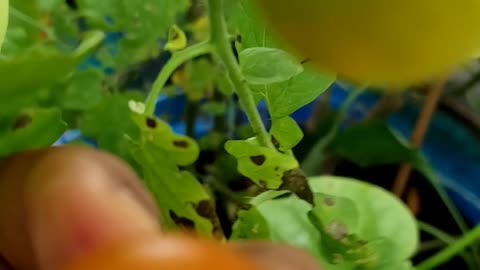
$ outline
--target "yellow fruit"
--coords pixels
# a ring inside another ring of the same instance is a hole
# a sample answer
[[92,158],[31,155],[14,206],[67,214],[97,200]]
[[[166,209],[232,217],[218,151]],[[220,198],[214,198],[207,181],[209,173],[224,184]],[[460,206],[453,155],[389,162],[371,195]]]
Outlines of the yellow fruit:
[[300,56],[310,59],[314,65],[323,70],[336,72],[341,78],[358,83],[369,83],[373,86],[402,87],[429,82],[447,75],[467,62],[477,54],[480,48],[480,0],[294,0],[255,0],[270,24],[279,37]]
[[8,23],[8,17],[9,5],[9,1],[7,0],[0,0],[0,50],[6,33],[6,31]]

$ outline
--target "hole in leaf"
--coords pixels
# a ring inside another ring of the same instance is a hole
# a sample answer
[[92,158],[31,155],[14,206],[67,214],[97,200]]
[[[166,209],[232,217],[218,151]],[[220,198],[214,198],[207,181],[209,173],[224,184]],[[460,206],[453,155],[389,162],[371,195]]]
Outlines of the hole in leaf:
[[280,144],[278,140],[272,135],[271,137],[271,141],[274,146],[274,147],[278,149],[280,146]]
[[212,218],[216,217],[216,212],[214,207],[208,200],[204,200],[200,202],[199,202],[197,206],[196,207],[196,211],[200,216],[211,219]]
[[242,43],[243,39],[241,35],[237,35],[236,37],[236,41],[239,43]]
[[13,126],[14,131],[15,130],[22,129],[28,127],[28,126],[33,120],[33,118],[29,115],[28,114],[24,114],[24,115],[19,116],[16,120]]
[[175,140],[173,143],[175,147],[180,148],[181,148],[185,149],[189,147],[189,143],[187,141],[181,140]]
[[155,119],[148,117],[146,120],[146,124],[148,127],[153,129],[157,127],[157,123]]
[[324,199],[324,204],[327,206],[331,207],[335,205],[335,200],[333,198],[329,197],[328,197]]
[[252,162],[258,166],[262,166],[265,162],[266,161],[266,157],[263,155],[260,155],[256,156],[251,156],[250,159]]
[[172,210],[169,210],[169,214],[172,219],[175,223],[176,225],[187,230],[191,230],[195,229],[195,225],[193,221],[187,218],[177,216]]

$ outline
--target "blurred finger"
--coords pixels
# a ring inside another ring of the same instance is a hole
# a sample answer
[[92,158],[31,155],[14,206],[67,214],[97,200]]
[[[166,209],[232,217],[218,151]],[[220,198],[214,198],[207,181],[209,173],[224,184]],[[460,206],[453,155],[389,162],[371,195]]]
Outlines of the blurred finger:
[[[107,154],[80,147],[63,147],[19,155],[7,161],[0,170],[0,188],[7,197],[0,196],[0,251],[17,270],[47,269],[52,270],[60,269],[71,260],[116,241],[121,241],[146,232],[159,230],[155,206],[135,175],[125,164]],[[24,170],[20,174],[17,170]]]

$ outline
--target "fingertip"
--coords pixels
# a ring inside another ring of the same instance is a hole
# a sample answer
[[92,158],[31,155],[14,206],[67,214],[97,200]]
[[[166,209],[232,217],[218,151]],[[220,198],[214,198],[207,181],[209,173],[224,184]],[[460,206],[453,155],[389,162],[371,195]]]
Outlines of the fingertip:
[[75,147],[68,147],[53,150],[39,160],[29,175],[26,201],[29,230],[31,234],[33,248],[41,270],[55,270],[60,269],[70,261],[87,254],[112,242],[124,240],[146,232],[160,230],[156,213],[150,204],[147,193],[132,188],[139,181],[133,173],[129,172],[126,166],[119,163],[111,157],[91,149]]

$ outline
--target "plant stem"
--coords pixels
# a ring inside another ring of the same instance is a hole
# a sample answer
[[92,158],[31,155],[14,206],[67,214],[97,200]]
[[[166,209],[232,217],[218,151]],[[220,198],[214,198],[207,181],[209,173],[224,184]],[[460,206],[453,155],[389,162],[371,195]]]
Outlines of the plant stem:
[[363,93],[366,87],[359,87],[352,92],[342,106],[339,111],[331,128],[326,135],[319,140],[312,148],[307,156],[304,160],[302,167],[307,176],[315,175],[320,167],[321,166],[325,148],[331,143],[337,134],[339,128],[346,116],[348,112],[348,110],[356,99]]
[[454,257],[466,248],[471,245],[480,240],[480,226],[478,226],[469,232],[460,239],[449,246],[432,257],[426,260],[420,264],[415,268],[418,270],[428,270],[433,269],[441,265],[449,260]]
[[[433,236],[446,245],[450,245],[456,241],[457,240],[456,238],[441,230],[429,224],[425,223],[421,221],[416,222],[421,230],[430,235]],[[465,252],[465,251],[460,254],[469,268],[470,269],[478,269],[478,266],[476,266],[476,262],[473,259],[471,252]]]
[[212,48],[208,42],[204,42],[192,46],[185,49],[181,51],[174,53],[170,59],[165,65],[162,69],[155,81],[153,85],[151,93],[146,102],[146,115],[150,116],[154,116],[156,105],[157,100],[161,93],[165,85],[170,77],[181,65],[190,60],[194,58],[211,52]]
[[255,134],[261,146],[267,147],[275,149],[270,139],[270,137],[264,125],[256,107],[251,91],[244,77],[233,53],[230,42],[223,11],[223,0],[208,0],[208,7],[210,30],[210,42],[218,59],[223,63],[235,87],[235,90],[243,106]]
[[451,244],[455,242],[455,238],[439,229],[429,224],[419,221],[418,222],[419,229],[425,232],[447,244]]

